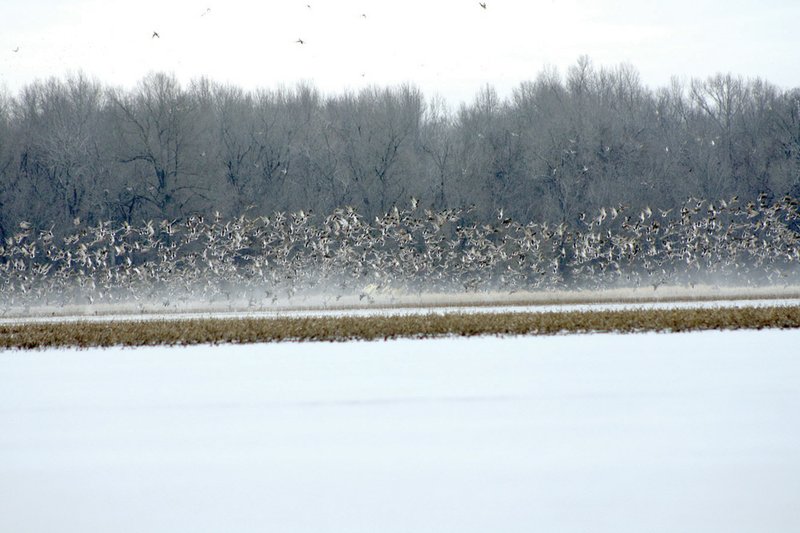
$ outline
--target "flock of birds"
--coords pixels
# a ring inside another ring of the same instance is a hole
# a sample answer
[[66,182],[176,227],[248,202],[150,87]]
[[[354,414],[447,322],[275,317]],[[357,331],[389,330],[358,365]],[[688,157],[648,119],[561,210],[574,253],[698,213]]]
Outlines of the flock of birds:
[[757,284],[797,284],[800,261],[800,235],[798,201],[788,197],[770,202],[765,195],[741,206],[736,198],[715,202],[691,198],[675,209],[631,209],[620,205],[581,215],[576,224],[520,223],[497,211],[490,223],[479,221],[471,208],[423,209],[414,198],[406,208],[394,207],[382,217],[367,220],[351,207],[338,208],[325,217],[303,211],[223,220],[219,214],[209,219],[194,215],[184,220],[144,221],[139,225],[101,221],[88,227],[76,226],[61,237],[26,221],[0,245],[0,301],[6,310],[17,307],[119,303],[179,308],[188,301],[266,308],[322,294],[332,305],[344,296],[367,303],[383,295],[387,298],[424,292],[585,290],[626,286],[656,290],[662,285],[713,283],[742,286]]
[[[200,16],[203,17],[207,16],[211,12],[211,8],[206,8]],[[303,38],[299,38],[294,42],[297,44],[303,45],[307,42]],[[486,2],[478,2],[479,7],[484,10],[486,10],[487,6]],[[151,38],[160,38],[160,34],[156,31],[153,31]],[[361,13],[360,17],[366,20],[367,16],[366,13]],[[311,4],[306,4],[307,10],[312,8]],[[14,52],[18,52],[18,48],[14,50]]]

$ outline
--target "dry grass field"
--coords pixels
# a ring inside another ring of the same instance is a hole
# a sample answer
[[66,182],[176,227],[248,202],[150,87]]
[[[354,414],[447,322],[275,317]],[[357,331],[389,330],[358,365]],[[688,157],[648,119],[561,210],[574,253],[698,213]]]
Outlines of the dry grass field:
[[501,335],[550,335],[564,333],[666,331],[674,332],[695,330],[732,329],[800,328],[800,305],[790,306],[678,309],[590,310],[573,311],[475,313],[459,312],[378,316],[255,317],[164,319],[61,322],[15,323],[0,325],[0,349],[32,349],[54,347],[87,347],[245,343],[285,341],[342,341],[358,339],[425,338],[450,336]]

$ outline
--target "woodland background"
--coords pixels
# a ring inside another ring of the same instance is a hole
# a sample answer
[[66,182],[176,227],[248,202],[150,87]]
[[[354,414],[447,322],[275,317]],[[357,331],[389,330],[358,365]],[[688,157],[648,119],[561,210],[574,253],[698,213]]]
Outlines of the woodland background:
[[453,109],[439,97],[428,98],[413,86],[375,87],[325,96],[310,84],[251,92],[202,77],[184,87],[171,74],[156,72],[147,76],[132,90],[114,88],[81,74],[31,83],[15,95],[0,92],[0,238],[13,234],[22,222],[58,233],[104,221],[138,223],[148,220],[184,220],[193,215],[230,218],[299,210],[324,215],[338,207],[351,206],[369,220],[417,197],[421,206],[437,209],[472,205],[472,217],[488,220],[501,214],[523,224],[528,221],[576,224],[583,214],[607,206],[670,208],[683,204],[689,196],[708,199],[800,196],[800,88],[782,89],[763,80],[720,74],[652,89],[643,84],[634,66],[596,67],[584,55],[564,75],[547,68],[502,99],[490,85],[479,92],[472,103]]

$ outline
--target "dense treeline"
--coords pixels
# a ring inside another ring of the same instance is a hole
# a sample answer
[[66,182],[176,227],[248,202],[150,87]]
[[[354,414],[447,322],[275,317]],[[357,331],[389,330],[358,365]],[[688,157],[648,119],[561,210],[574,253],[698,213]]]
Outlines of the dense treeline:
[[475,218],[495,217],[500,209],[515,220],[576,224],[583,213],[620,203],[631,208],[680,206],[689,196],[705,198],[800,196],[800,89],[783,90],[764,81],[721,75],[653,90],[643,85],[633,67],[596,68],[583,56],[563,76],[546,69],[532,81],[521,83],[509,98],[501,100],[490,86],[481,91],[472,103],[451,111],[441,99],[426,99],[417,88],[406,86],[324,95],[305,83],[291,89],[248,91],[200,78],[183,88],[173,76],[162,73],[149,74],[132,90],[114,89],[81,75],[32,83],[15,95],[0,95],[0,238],[12,235],[24,221],[39,229],[63,230],[110,221],[120,224],[218,214],[226,219],[302,209],[325,214],[348,204],[370,220],[416,197],[421,205],[435,209],[472,205]]

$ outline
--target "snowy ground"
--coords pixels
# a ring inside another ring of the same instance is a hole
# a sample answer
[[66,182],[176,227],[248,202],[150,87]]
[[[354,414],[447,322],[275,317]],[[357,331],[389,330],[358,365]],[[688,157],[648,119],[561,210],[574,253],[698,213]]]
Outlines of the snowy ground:
[[0,532],[170,531],[386,532],[453,531],[752,532],[800,530],[800,331],[769,330],[678,334],[588,335],[197,347],[0,352]]

